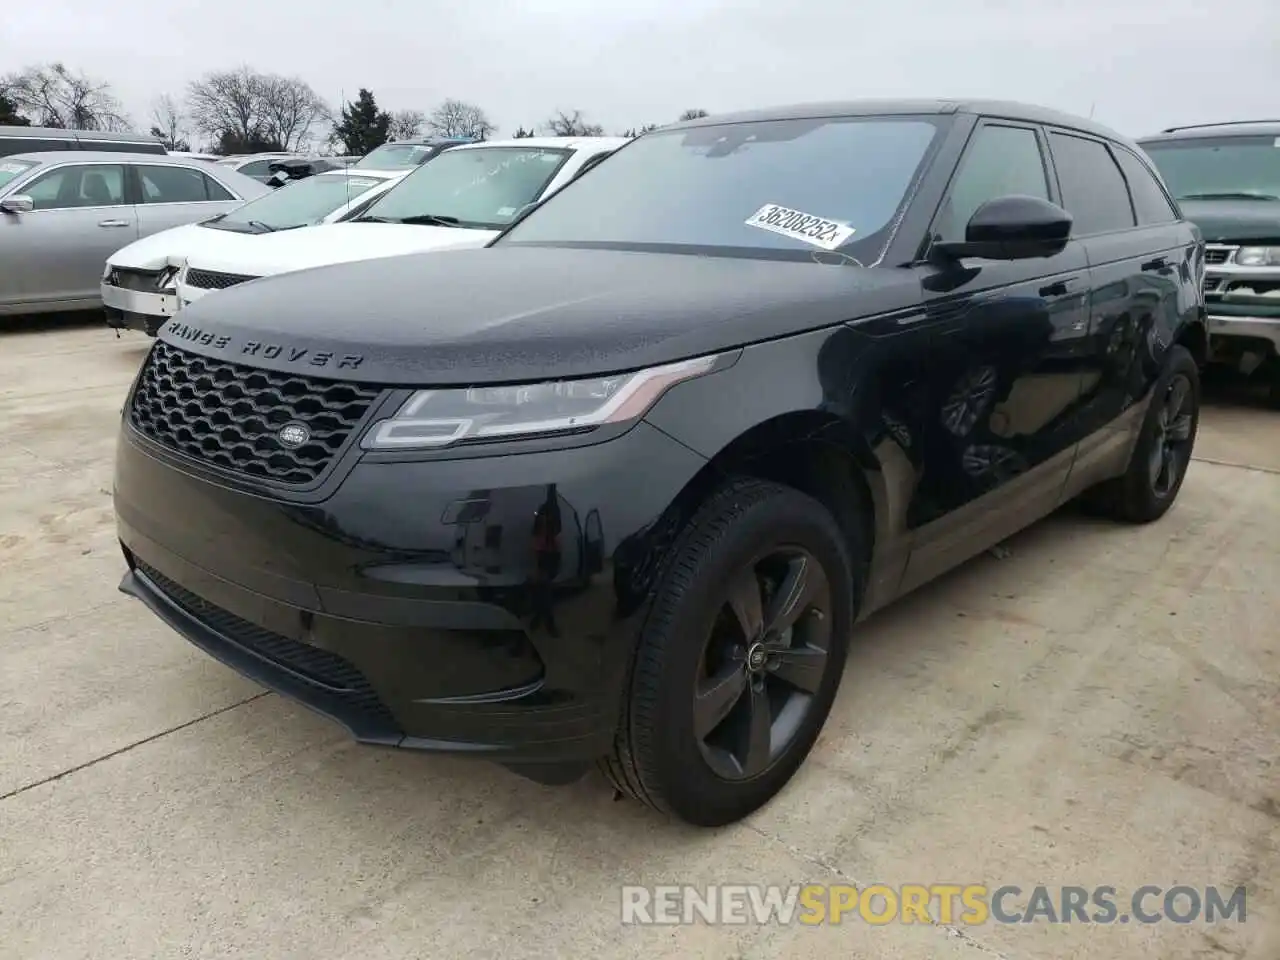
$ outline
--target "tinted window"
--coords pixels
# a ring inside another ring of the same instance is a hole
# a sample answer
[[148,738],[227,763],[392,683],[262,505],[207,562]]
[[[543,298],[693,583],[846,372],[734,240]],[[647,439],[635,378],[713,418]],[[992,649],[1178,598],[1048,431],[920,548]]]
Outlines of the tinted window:
[[23,192],[33,198],[35,210],[121,205],[124,201],[124,171],[121,165],[88,164],[59,167],[35,179]]
[[271,163],[275,162],[275,158],[252,161],[236,168],[243,175],[252,177],[265,179],[270,175],[269,167]]
[[379,199],[369,208],[367,216],[399,222],[411,222],[416,219],[438,217],[453,218],[460,226],[482,229],[498,229],[507,225],[523,208],[537,199],[570,155],[570,151],[540,147],[513,147],[463,148],[449,150],[417,169]]
[[1122,149],[1115,151],[1115,155],[1126,177],[1140,224],[1156,224],[1172,222],[1178,219],[1178,213],[1169,202],[1156,179],[1140,160],[1127,151]]
[[32,139],[21,138],[0,138],[0,156],[6,156],[15,154],[66,150],[74,148],[70,141],[62,140]]
[[1064,205],[1074,218],[1072,234],[1081,236],[1119,230],[1135,226],[1135,222],[1125,181],[1106,146],[1099,142],[1065,134],[1053,133],[1050,139]]
[[167,152],[163,145],[157,142],[152,143],[102,140],[80,140],[78,149],[100,151],[134,153],[157,154],[166,154]]
[[[582,243],[625,248],[641,245],[679,246],[695,250],[710,248],[737,254],[810,260],[822,249],[835,248],[862,262],[874,262],[882,252],[895,216],[946,118],[922,117],[825,118],[716,124],[651,133],[630,143],[559,192],[511,230],[501,242]],[[458,149],[441,155],[423,168],[424,173],[467,151]]]
[[160,166],[137,166],[141,187],[141,203],[181,203],[204,202],[210,199],[207,187],[208,180],[201,172],[187,168]]
[[1223,197],[1230,198],[1241,195],[1260,195],[1264,198],[1280,199],[1280,150],[1275,136],[1236,135],[1151,142],[1140,144],[1154,162],[1176,200]]
[[987,125],[976,131],[962,159],[939,217],[936,233],[943,240],[963,240],[968,221],[979,207],[990,200],[1009,195],[1023,195],[1049,199],[1049,194],[1042,154],[1036,133],[1032,129]]

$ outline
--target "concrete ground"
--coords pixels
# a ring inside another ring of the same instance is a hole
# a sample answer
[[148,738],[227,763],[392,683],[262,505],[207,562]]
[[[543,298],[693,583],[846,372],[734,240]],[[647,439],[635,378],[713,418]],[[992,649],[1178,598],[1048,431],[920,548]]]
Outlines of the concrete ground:
[[[123,394],[149,341],[60,320],[6,325],[0,345],[0,956],[13,959],[264,956],[272,958],[551,957],[1091,958],[1280,958],[1280,413],[1231,399],[1205,411],[1196,462],[1176,508],[1161,524],[1130,530],[1063,513],[1012,540],[1007,557],[983,556],[875,619],[859,634],[837,705],[817,748],[791,787],[749,822],[716,833],[680,828],[614,797],[596,778],[565,789],[540,788],[485,764],[354,747],[339,728],[245,681],[191,647],[115,589],[122,571],[109,508],[112,451]],[[1247,886],[1245,924],[895,925],[621,927],[622,884],[807,883],[1114,885],[1124,897],[1142,885]]]

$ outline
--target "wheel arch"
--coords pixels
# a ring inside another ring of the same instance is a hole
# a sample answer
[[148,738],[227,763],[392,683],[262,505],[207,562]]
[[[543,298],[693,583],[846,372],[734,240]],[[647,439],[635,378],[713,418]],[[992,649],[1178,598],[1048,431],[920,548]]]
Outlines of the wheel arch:
[[685,486],[678,498],[683,516],[690,516],[707,497],[730,477],[751,476],[789,486],[815,498],[830,510],[845,534],[864,587],[875,546],[880,542],[888,497],[884,475],[869,444],[848,423],[832,413],[813,409],[783,413],[749,427],[720,448]]

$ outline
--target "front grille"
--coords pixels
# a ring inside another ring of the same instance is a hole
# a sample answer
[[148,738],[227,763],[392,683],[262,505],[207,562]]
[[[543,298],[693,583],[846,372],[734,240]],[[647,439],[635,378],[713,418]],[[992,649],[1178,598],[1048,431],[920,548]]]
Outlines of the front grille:
[[1222,279],[1219,277],[1214,277],[1210,278],[1206,278],[1203,285],[1203,289],[1205,293],[1209,293],[1218,289],[1222,283]]
[[[158,340],[146,360],[129,410],[130,422],[143,435],[181,454],[235,472],[291,485],[311,484],[323,474],[381,393],[377,388],[259,369],[195,354]],[[292,450],[281,443],[277,433],[288,423],[303,426],[310,436]]]
[[185,281],[188,286],[201,289],[223,290],[238,284],[259,278],[254,276],[226,273],[196,269],[188,269]]
[[398,730],[397,723],[363,674],[351,663],[334,653],[272,632],[246,621],[198,596],[144,563],[138,562],[137,569],[176,606],[224,639],[340,700],[346,715],[355,714],[380,729]]
[[1226,263],[1236,248],[1231,246],[1212,246],[1206,247],[1205,256],[1205,261],[1206,265],[1220,265]]

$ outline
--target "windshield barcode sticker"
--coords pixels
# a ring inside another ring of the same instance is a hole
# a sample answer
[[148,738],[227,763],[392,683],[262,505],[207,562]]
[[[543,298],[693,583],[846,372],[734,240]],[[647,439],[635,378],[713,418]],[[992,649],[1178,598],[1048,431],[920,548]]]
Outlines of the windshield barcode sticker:
[[746,225],[766,230],[829,250],[834,249],[842,244],[855,233],[855,229],[847,225],[773,204],[767,204],[745,221]]

